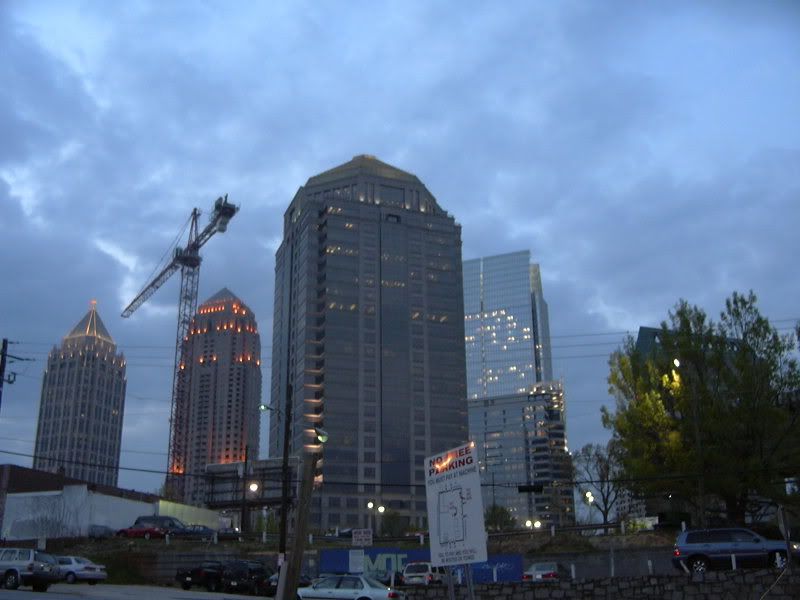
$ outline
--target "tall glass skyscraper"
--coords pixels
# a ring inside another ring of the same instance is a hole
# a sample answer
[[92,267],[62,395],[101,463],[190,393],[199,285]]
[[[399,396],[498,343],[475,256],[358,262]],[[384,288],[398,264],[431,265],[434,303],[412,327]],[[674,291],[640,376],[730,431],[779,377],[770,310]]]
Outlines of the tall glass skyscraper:
[[552,380],[552,369],[548,309],[543,296],[539,264],[531,264],[529,250],[507,254],[463,261],[464,280],[465,332],[467,364],[467,382],[468,398],[473,399],[525,392],[532,383]]
[[[528,250],[464,261],[465,342],[466,346],[470,438],[477,443],[485,507],[494,504],[507,508],[521,525],[528,519],[546,524],[572,522],[574,513],[565,427],[564,393],[561,382],[553,382],[548,310],[543,294],[539,265],[531,263]],[[536,492],[518,493],[518,485],[535,486]]]
[[43,379],[33,464],[34,469],[63,473],[67,476],[94,483],[112,486],[117,486],[126,385],[126,363],[96,310],[96,304],[93,300],[89,311],[64,339],[60,347],[54,347],[49,355]]
[[424,526],[426,515],[424,457],[466,442],[467,424],[460,227],[417,177],[364,154],[342,165],[311,178],[297,192],[284,216],[284,238],[276,257],[271,406],[282,413],[270,413],[270,457],[282,456],[283,424],[287,399],[291,407],[291,453],[297,453],[312,440],[314,426],[323,426],[329,434],[320,468],[323,482],[311,516],[315,527],[368,527],[373,520],[366,503],[371,500],[397,513],[408,527]]

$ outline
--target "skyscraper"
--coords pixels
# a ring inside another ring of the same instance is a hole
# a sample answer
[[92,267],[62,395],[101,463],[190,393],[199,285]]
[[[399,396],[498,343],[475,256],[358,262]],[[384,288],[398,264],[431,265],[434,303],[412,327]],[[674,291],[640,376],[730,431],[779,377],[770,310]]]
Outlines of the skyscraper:
[[[552,381],[552,368],[548,308],[543,296],[539,265],[531,263],[529,250],[464,261],[465,336],[467,364],[470,436],[477,444],[485,507],[494,504],[507,508],[521,525],[528,519],[548,524],[570,522],[574,517],[565,424],[564,391],[561,383]],[[520,484],[537,490],[521,494],[516,490]]]
[[309,440],[315,426],[323,426],[329,435],[320,467],[324,481],[311,517],[317,527],[370,526],[371,516],[366,505],[370,499],[384,505],[410,527],[425,525],[424,457],[467,441],[467,427],[460,227],[417,177],[364,154],[308,180],[296,194],[284,216],[284,238],[276,257],[271,405],[282,414],[271,413],[270,456],[281,456],[287,400],[291,408],[291,452],[298,453]]
[[209,464],[240,462],[258,457],[259,448],[261,385],[261,345],[255,316],[249,307],[224,287],[200,306],[192,322],[182,349],[181,378],[172,433],[182,451],[177,457],[177,472],[184,475],[168,481],[173,496],[186,503],[200,505],[206,501],[205,467]]
[[543,297],[539,265],[530,263],[530,252],[526,250],[512,253],[464,261],[464,292],[468,398],[475,399],[526,391],[531,384],[552,379],[551,354],[548,309]]
[[67,476],[94,483],[113,486],[117,485],[126,384],[124,355],[117,353],[116,345],[96,310],[96,303],[92,301],[90,310],[63,340],[61,346],[51,349],[43,379],[33,463],[35,469],[63,473]]
[[[485,506],[497,505],[507,508],[520,527],[528,520],[539,521],[544,525],[555,525],[571,524],[574,519],[573,487],[567,446],[563,388],[560,382],[541,382],[529,386],[527,392],[470,400],[469,407],[470,438],[476,443]],[[526,486],[533,491],[520,493],[517,486]]]

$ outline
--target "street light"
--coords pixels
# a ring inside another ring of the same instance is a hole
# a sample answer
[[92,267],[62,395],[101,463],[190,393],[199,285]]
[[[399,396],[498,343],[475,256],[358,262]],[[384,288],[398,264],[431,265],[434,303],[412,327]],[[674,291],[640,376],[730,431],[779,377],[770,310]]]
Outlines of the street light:
[[367,502],[367,507],[370,511],[370,515],[371,527],[373,531],[373,534],[376,534],[377,526],[377,519],[374,512],[376,512],[382,515],[385,511],[385,507],[381,504],[378,504],[371,500]]
[[280,409],[272,407],[264,403],[259,404],[259,410],[263,412],[268,411],[284,417],[283,445],[282,466],[282,489],[281,493],[280,522],[279,542],[278,555],[279,565],[283,562],[286,552],[288,517],[289,493],[289,453],[291,429],[290,416],[291,418],[291,384],[287,385],[286,408],[285,413],[282,413]]
[[542,525],[541,521],[537,519],[537,520],[533,521],[529,519],[525,521],[525,526],[530,529],[531,528],[540,529]]

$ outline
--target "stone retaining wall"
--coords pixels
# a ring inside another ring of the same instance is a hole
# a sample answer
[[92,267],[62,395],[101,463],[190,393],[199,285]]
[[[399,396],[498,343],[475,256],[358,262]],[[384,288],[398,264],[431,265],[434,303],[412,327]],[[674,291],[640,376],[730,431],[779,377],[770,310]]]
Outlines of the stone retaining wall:
[[[606,578],[569,582],[537,584],[492,584],[475,586],[475,600],[580,600],[597,598],[611,600],[621,599],[704,600],[759,600],[766,591],[765,600],[795,600],[800,598],[800,571],[796,570],[791,574],[768,570],[711,572],[701,576],[662,575],[658,576],[615,578]],[[409,600],[447,600],[447,586],[438,586],[429,588],[405,588]],[[456,600],[468,600],[466,586],[456,586]]]

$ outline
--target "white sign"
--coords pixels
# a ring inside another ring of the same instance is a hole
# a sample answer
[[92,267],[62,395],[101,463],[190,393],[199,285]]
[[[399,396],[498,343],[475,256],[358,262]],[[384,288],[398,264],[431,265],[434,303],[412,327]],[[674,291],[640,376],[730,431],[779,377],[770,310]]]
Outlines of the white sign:
[[365,529],[352,529],[352,546],[373,546],[373,533],[371,528],[367,528]]
[[426,463],[426,485],[431,561],[434,566],[447,566],[487,561],[486,537],[477,454],[474,444],[470,443],[427,458]]

